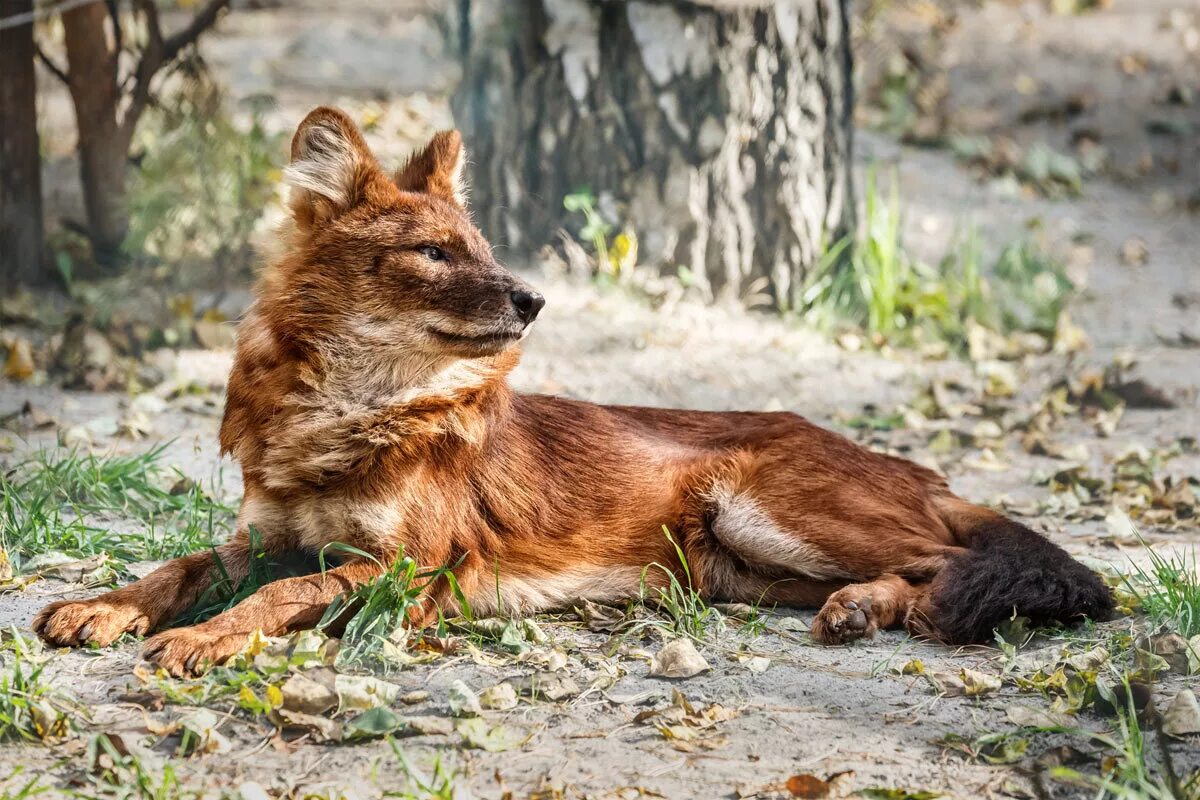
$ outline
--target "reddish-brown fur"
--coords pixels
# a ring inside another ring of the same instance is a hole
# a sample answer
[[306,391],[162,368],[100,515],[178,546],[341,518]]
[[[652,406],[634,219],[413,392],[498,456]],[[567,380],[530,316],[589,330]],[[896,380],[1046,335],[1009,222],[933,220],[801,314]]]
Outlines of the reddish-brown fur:
[[[495,610],[498,579],[504,605],[531,611],[582,596],[611,601],[634,595],[644,566],[682,567],[662,528],[672,531],[687,557],[696,589],[709,598],[822,606],[811,631],[818,642],[843,642],[898,623],[938,636],[929,588],[948,560],[964,553],[971,529],[1003,518],[952,496],[941,476],[909,462],[869,451],[790,413],[718,413],[593,405],[568,399],[512,393],[505,379],[518,360],[517,342],[528,328],[513,309],[512,293],[532,290],[497,264],[461,205],[461,144],[456,133],[441,134],[392,178],[381,170],[350,120],[333,109],[317,109],[302,123],[293,143],[293,222],[283,253],[267,271],[241,330],[220,442],[244,470],[245,495],[235,536],[218,553],[235,581],[247,574],[249,525],[258,528],[268,551],[316,550],[338,541],[373,554],[385,565],[402,551],[426,566],[452,564],[465,594],[480,611]],[[355,558],[324,574],[276,581],[233,609],[197,626],[160,632],[147,641],[146,654],[175,674],[197,671],[236,652],[256,628],[271,636],[314,624],[336,596],[380,573],[376,561]],[[201,553],[171,562],[143,580],[90,601],[54,603],[39,615],[34,628],[55,644],[110,643],[124,632],[151,633],[185,610],[214,579],[211,554]],[[426,613],[455,604],[444,583],[430,586]]]

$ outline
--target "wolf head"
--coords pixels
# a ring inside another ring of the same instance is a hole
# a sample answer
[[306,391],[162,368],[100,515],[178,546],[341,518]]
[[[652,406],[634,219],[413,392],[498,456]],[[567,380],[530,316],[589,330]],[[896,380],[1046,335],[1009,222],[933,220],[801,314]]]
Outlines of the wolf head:
[[310,113],[296,130],[284,178],[291,187],[292,233],[265,283],[271,327],[284,338],[322,349],[432,364],[497,355],[525,337],[545,302],[542,296],[496,261],[491,247],[466,213],[463,146],[458,131],[440,132],[393,175],[383,170],[350,117],[338,110],[321,106]]

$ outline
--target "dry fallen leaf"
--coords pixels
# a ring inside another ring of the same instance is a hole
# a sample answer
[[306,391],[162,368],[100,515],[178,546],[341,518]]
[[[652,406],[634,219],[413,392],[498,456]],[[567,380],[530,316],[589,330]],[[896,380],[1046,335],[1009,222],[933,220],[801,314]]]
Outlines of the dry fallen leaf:
[[220,722],[216,714],[207,709],[196,708],[182,714],[175,722],[176,730],[187,733],[180,745],[181,750],[186,749],[186,754],[201,753],[218,753],[227,751],[233,747],[228,739],[217,730]]
[[677,749],[688,750],[678,745],[707,738],[712,745],[712,730],[716,725],[738,716],[736,711],[715,703],[705,707],[694,706],[680,691],[674,689],[671,703],[665,707],[642,711],[635,715],[633,721],[639,724],[647,721],[654,726],[664,738],[670,741]]
[[538,701],[543,701],[547,700],[555,702],[576,696],[580,693],[580,688],[571,677],[552,674],[542,674],[538,673],[511,680],[510,684],[516,695]]
[[963,668],[957,673],[940,672],[933,676],[947,696],[978,696],[999,690],[1001,683],[1000,678],[995,676],[969,669]]
[[1183,689],[1175,697],[1163,715],[1163,731],[1169,735],[1177,737],[1181,737],[1193,734],[1200,734],[1200,704],[1197,700],[1196,696],[1190,689]]
[[1146,71],[1148,64],[1147,57],[1139,53],[1129,53],[1118,56],[1117,65],[1123,73],[1130,76],[1139,75]]
[[518,702],[517,693],[511,683],[505,682],[490,687],[482,691],[478,697],[479,703],[482,708],[492,710],[508,710],[517,706]]
[[811,799],[828,797],[830,791],[829,782],[810,774],[792,775],[786,782],[786,788],[793,797]]
[[576,612],[591,631],[608,633],[616,631],[626,623],[626,614],[621,610],[616,608],[595,603],[584,598],[575,608]]
[[1148,247],[1144,239],[1134,236],[1125,240],[1121,246],[1119,255],[1122,263],[1132,266],[1140,266],[1147,263],[1149,256],[1149,252]]
[[815,775],[805,773],[790,776],[786,781],[768,784],[764,786],[749,784],[738,788],[738,797],[780,798],[784,797],[803,798],[810,800],[819,800],[823,798],[838,798],[850,796],[854,793],[851,785],[855,772],[848,770],[831,774],[828,778],[823,779]]
[[282,685],[283,707],[288,710],[309,714],[320,714],[338,706],[338,694],[330,687],[309,677],[303,673],[293,673]]
[[756,674],[760,674],[764,672],[769,668],[771,663],[769,658],[762,656],[753,656],[740,661],[749,672]]
[[503,752],[520,746],[529,739],[529,735],[504,725],[492,725],[480,718],[463,719],[457,723],[456,728],[467,746],[491,752]]
[[4,370],[5,376],[12,379],[24,381],[29,379],[33,376],[35,369],[31,344],[27,339],[18,338],[10,344]]
[[338,722],[322,716],[295,711],[290,711],[283,708],[276,708],[269,712],[267,716],[281,731],[289,732],[294,737],[298,735],[313,735],[317,741],[338,742],[342,737],[342,725]]
[[454,721],[449,718],[433,716],[413,716],[406,719],[409,730],[421,735],[449,735],[454,732]]
[[710,669],[709,665],[695,648],[690,639],[680,638],[667,643],[653,658],[650,666],[649,675],[655,677],[688,679]]
[[1016,705],[1006,708],[1006,718],[1014,725],[1021,727],[1052,727],[1056,726],[1069,727],[1073,724],[1073,720],[1069,715],[1023,705]]
[[337,674],[334,687],[338,698],[338,712],[342,713],[349,710],[364,710],[379,706],[391,705],[399,693],[399,686],[370,676],[356,676]]
[[448,702],[453,716],[476,716],[481,713],[480,701],[474,691],[461,680],[455,680],[447,690]]

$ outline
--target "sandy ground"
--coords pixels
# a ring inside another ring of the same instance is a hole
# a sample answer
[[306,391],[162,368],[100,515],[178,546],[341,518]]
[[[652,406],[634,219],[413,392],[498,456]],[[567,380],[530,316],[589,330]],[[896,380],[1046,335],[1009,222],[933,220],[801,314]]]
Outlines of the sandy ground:
[[[514,709],[484,714],[530,738],[501,754],[464,748],[457,733],[405,736],[400,745],[420,765],[441,756],[458,772],[458,796],[566,797],[735,797],[806,772],[825,777],[848,770],[844,786],[921,789],[952,797],[1091,796],[1095,792],[1039,782],[1037,756],[1066,738],[1038,738],[1028,757],[1012,765],[991,765],[938,744],[949,734],[968,739],[1013,727],[1013,706],[1046,707],[1043,699],[1006,687],[978,697],[944,697],[924,678],[898,671],[915,658],[931,673],[958,673],[965,668],[998,674],[1004,659],[994,647],[954,652],[891,632],[847,648],[818,648],[805,634],[812,612],[780,611],[755,635],[730,628],[700,648],[712,670],[684,682],[649,677],[647,654],[662,646],[656,635],[630,641],[622,653],[607,657],[608,638],[568,619],[543,624],[583,694],[560,702],[524,701]],[[549,299],[514,381],[518,387],[598,401],[720,409],[786,409],[945,469],[956,491],[981,502],[1045,500],[1050,490],[1033,482],[1034,473],[1062,467],[1061,460],[1026,454],[1010,436],[996,452],[1003,470],[971,445],[948,454],[930,452],[930,430],[867,434],[845,427],[853,415],[885,413],[913,401],[934,379],[961,382],[974,399],[983,380],[968,362],[924,360],[908,352],[850,352],[813,332],[769,316],[679,302],[658,308],[627,294],[544,274],[533,264],[524,269]],[[1087,445],[1089,463],[1100,472],[1130,445],[1162,446],[1200,430],[1200,356],[1179,342],[1198,335],[1200,229],[1193,214],[1155,201],[1155,187],[1186,184],[1178,172],[1156,181],[1096,177],[1076,200],[1044,200],[978,181],[944,150],[909,148],[879,134],[859,134],[857,162],[894,165],[904,200],[908,241],[918,251],[939,255],[964,219],[975,220],[991,244],[1010,242],[1037,220],[1041,238],[1063,253],[1085,240],[1087,289],[1071,310],[1092,341],[1083,355],[1037,357],[1018,364],[1016,408],[1033,403],[1053,383],[1088,363],[1103,365],[1119,352],[1135,356],[1139,374],[1176,402],[1173,410],[1128,410],[1114,434],[1103,438],[1080,419],[1063,422],[1062,439]],[[428,114],[387,124],[392,148],[441,122],[437,92],[450,77],[415,82],[404,69],[378,87],[379,63],[429,32],[421,19],[368,10],[371,34],[362,41],[338,15],[311,8],[300,14],[245,10],[230,16],[205,53],[238,92],[274,91],[280,119],[294,118],[315,101],[360,105],[380,93],[429,92]],[[386,742],[338,746],[302,741],[284,745],[261,719],[235,713],[220,721],[228,753],[171,760],[184,785],[230,792],[250,780],[276,796],[370,797],[404,785],[395,757]],[[50,680],[91,706],[95,731],[123,730],[148,744],[151,761],[164,758],[172,743],[146,733],[146,711],[117,698],[132,684],[138,648],[135,642],[108,651],[56,653],[46,664]],[[169,440],[165,461],[202,482],[220,476],[222,491],[234,500],[241,490],[235,466],[217,459],[217,411],[174,400],[145,441],[101,437],[98,448],[132,453]],[[401,713],[449,718],[448,687],[459,679],[477,691],[539,668],[492,654],[482,663],[463,653],[387,676],[404,691],[426,690],[430,697]],[[60,428],[123,415],[126,397],[0,383],[0,414],[27,402],[57,419]],[[677,689],[697,706],[718,703],[737,712],[702,742],[671,742],[635,716],[668,703]],[[40,773],[58,795],[86,770],[82,737],[56,748],[9,744],[0,749],[0,779],[16,764]],[[1032,521],[1077,554],[1119,566],[1138,554],[1131,542],[1113,537],[1102,520],[1079,522],[1048,514]],[[1026,62],[1050,94],[1102,59],[1091,46],[1072,60],[1056,22],[1042,38],[1021,45],[1054,57]],[[44,580],[0,597],[0,626],[25,628],[38,608],[51,599],[91,594],[79,585]],[[1189,3],[1116,4],[1085,24],[1143,32],[1142,48],[1154,46],[1162,29],[1145,21]],[[989,26],[1000,31],[1020,9],[990,2],[967,16],[956,44],[964,49]],[[173,364],[183,374],[222,380],[229,354],[181,353]],[[954,74],[969,98],[988,91],[982,70],[997,53],[982,49],[975,67]],[[295,61],[314,49],[357,56],[296,78]],[[1190,548],[1200,539],[1200,527],[1145,532],[1168,549]],[[1168,744],[1182,772],[1200,767],[1200,750],[1195,738]],[[33,447],[54,443],[55,431],[21,431],[11,463]],[[1150,258],[1139,267],[1121,263],[1121,246],[1134,235],[1145,241]],[[1164,706],[1189,679],[1174,676],[1155,685],[1155,701]],[[1193,453],[1170,461],[1169,473],[1200,475],[1200,457]],[[1159,77],[1195,70],[1195,60],[1166,57]],[[1146,143],[1121,126],[1114,145],[1119,155]],[[1110,721],[1085,712],[1076,723],[1091,730],[1106,730]],[[969,428],[975,420],[932,422],[933,426]],[[747,668],[753,655],[769,660],[764,672]],[[170,706],[149,716],[161,721],[181,712]],[[1037,136],[1039,123],[1018,129],[1021,136]],[[1117,620],[1108,629],[1128,629],[1130,620]],[[1039,639],[1030,648],[1063,646]]]

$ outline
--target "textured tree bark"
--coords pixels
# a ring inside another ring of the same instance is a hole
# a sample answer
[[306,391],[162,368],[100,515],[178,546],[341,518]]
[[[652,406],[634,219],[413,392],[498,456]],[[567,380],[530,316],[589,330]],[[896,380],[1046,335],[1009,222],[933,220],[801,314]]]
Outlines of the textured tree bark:
[[472,164],[472,205],[489,236],[513,250],[528,253],[551,241],[560,228],[579,226],[562,207],[563,196],[586,187],[638,234],[640,260],[671,270],[684,265],[708,296],[741,298],[765,286],[780,307],[795,306],[805,276],[826,245],[851,228],[853,211],[850,172],[852,93],[847,0],[797,0],[793,2],[649,0],[460,0],[452,28],[465,76],[454,100],[455,117],[466,137]]
[[[17,283],[34,283],[45,279],[42,261],[43,229],[39,142],[36,121],[36,83],[35,79],[33,27],[31,23],[0,29],[0,271],[6,292]],[[0,19],[28,13],[33,9],[32,0],[0,0]]]
[[66,11],[62,16],[68,64],[69,87],[75,109],[81,177],[90,238],[96,259],[101,263],[111,263],[116,260],[127,231],[126,186],[127,153],[131,131],[123,128],[117,116],[121,96],[117,82],[117,53],[110,49],[105,28],[109,13],[103,3],[91,3]]

